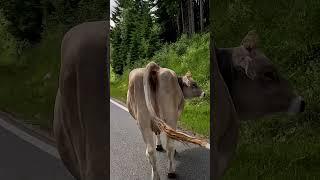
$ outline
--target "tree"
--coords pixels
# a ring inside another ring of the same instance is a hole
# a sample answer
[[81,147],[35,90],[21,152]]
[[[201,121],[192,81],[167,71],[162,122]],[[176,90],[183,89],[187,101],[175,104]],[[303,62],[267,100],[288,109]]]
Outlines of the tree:
[[111,66],[113,67],[113,71],[117,74],[122,75],[124,68],[125,64],[124,59],[125,52],[124,52],[122,47],[123,43],[122,28],[121,21],[123,18],[123,9],[125,5],[125,1],[123,0],[119,0],[115,1],[117,5],[114,12],[112,12],[111,20],[113,20],[115,24],[115,27],[111,30],[111,34],[110,38],[113,49],[113,51],[111,54]]
[[176,0],[158,0],[155,4],[157,8],[156,12],[155,10],[155,15],[157,18],[156,22],[159,24],[160,28],[160,32],[159,36],[162,41],[167,42],[174,42],[176,41],[179,34],[179,30],[178,32],[179,27],[177,18],[178,16],[178,1]]
[[8,27],[8,31],[16,38],[21,41],[26,40],[33,43],[39,41],[41,37],[41,33],[43,29],[42,24],[43,13],[42,6],[40,0],[0,0],[0,6],[3,14],[5,18],[9,23]]
[[173,42],[182,34],[187,34],[190,36],[195,33],[200,32],[204,32],[207,27],[208,27],[209,23],[209,0],[156,0],[151,1],[156,5],[157,9],[155,13],[157,18],[157,22],[160,26],[160,37],[162,41],[169,42]]
[[188,26],[189,30],[188,28],[189,31],[188,32],[189,38],[193,33],[194,35],[195,30],[194,23],[194,11],[193,0],[188,0],[188,20],[189,20],[188,24],[189,22]]
[[136,63],[141,62],[143,59],[150,58],[159,47],[158,29],[154,18],[152,18],[151,11],[152,5],[150,2],[141,0],[118,0],[116,2],[117,6],[112,14],[111,18],[114,22],[116,26],[112,29],[111,36],[111,41],[114,51],[111,56],[112,62],[111,64],[116,74],[122,75],[125,67],[132,67]]

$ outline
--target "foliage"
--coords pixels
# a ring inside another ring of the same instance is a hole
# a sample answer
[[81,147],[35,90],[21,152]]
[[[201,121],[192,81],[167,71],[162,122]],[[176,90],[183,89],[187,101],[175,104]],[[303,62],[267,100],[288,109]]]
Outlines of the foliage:
[[0,0],[0,8],[4,17],[8,23],[7,26],[7,31],[15,37],[19,41],[23,41],[25,40],[32,44],[36,43],[40,41],[42,32],[45,31],[48,25],[51,25],[51,28],[62,25],[65,25],[60,27],[62,27],[66,30],[73,26],[82,22],[87,21],[102,20],[107,18],[107,10],[108,2],[104,0],[56,0],[52,1],[46,0]]
[[109,15],[107,10],[108,6],[109,3],[105,0],[80,0],[78,10],[77,8],[78,14],[77,12],[78,22],[85,21],[89,21],[106,20]]
[[15,38],[9,33],[7,31],[8,22],[5,19],[1,13],[0,14],[0,66],[12,63],[16,60],[16,52],[17,42]]
[[164,41],[167,42],[172,42],[176,41],[179,32],[178,31],[176,23],[176,16],[178,15],[179,7],[179,1],[175,0],[158,0],[156,4],[157,10],[155,10],[155,14],[157,17],[157,23],[158,23],[160,27],[159,38]]
[[4,16],[8,22],[8,31],[18,40],[23,40],[25,39],[31,42],[37,42],[41,39],[42,25],[42,19],[43,13],[41,4],[40,0],[30,0],[26,1],[22,0],[1,0],[0,5],[2,12]]
[[59,68],[60,62],[60,45],[62,34],[61,30],[55,30],[47,33],[39,44],[32,48],[24,49],[18,63],[6,64],[0,67],[0,81],[2,84],[0,88],[0,110],[9,112],[24,120],[31,120],[26,123],[30,123],[34,125],[38,125],[40,128],[51,129],[55,97],[58,83]]
[[[189,18],[192,18],[189,15],[191,9],[194,15],[193,22],[196,34],[197,33],[205,32],[204,28],[201,32],[200,23],[202,22],[205,29],[209,24],[209,1],[207,0],[165,0],[152,0],[156,8],[154,12],[157,18],[156,22],[160,25],[160,30],[159,34],[160,38],[163,42],[175,42],[181,34],[192,34],[189,31],[189,26],[193,26],[189,22]],[[202,6],[202,14],[203,18],[201,22],[200,15],[200,1]],[[189,2],[192,2],[192,8],[188,9],[190,5]]]
[[1,84],[0,89],[0,110],[12,113],[25,120],[29,119],[32,124],[38,125],[42,128],[51,129],[51,121],[53,117],[53,109],[58,82],[60,59],[60,47],[63,34],[73,26],[86,21],[105,20],[108,14],[108,8],[109,2],[104,0],[25,0],[7,0],[9,1],[0,0],[0,80]]
[[153,54],[155,50],[157,50],[159,46],[158,33],[158,29],[151,15],[150,8],[150,4],[146,1],[140,1],[126,0],[124,1],[117,1],[118,6],[115,11],[112,15],[112,19],[115,23],[115,27],[111,30],[111,42],[114,50],[111,56],[112,62],[111,63],[115,73],[120,75],[123,73],[125,66],[131,67],[136,62],[146,58],[150,58]]
[[[114,47],[111,64],[115,73],[119,75],[122,75],[125,69],[131,67],[134,63],[142,61],[143,59],[152,57],[155,51],[159,49],[163,43],[170,43],[175,42],[180,35],[184,33],[191,35],[187,27],[193,25],[188,22],[189,18],[188,14],[190,2],[193,8],[190,9],[195,12],[194,20],[195,32],[200,32],[200,19],[199,7],[200,1],[191,0],[190,1],[150,0],[145,1],[141,0],[117,0],[116,3],[117,4],[111,18],[115,24],[115,26],[112,30],[111,35],[111,42]],[[203,9],[203,17],[201,22],[206,26],[208,26],[208,9],[206,8],[208,4],[208,0],[201,0]]]

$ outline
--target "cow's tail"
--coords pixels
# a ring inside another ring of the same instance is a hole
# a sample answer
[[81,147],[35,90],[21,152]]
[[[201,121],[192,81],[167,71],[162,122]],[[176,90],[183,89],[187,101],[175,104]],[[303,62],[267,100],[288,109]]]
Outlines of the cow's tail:
[[199,145],[208,149],[210,149],[210,144],[204,140],[202,139],[191,136],[182,132],[179,132],[172,128],[156,115],[154,108],[151,101],[153,97],[154,99],[155,97],[155,92],[157,88],[158,82],[157,78],[157,74],[160,68],[160,66],[154,62],[150,62],[146,67],[146,70],[144,74],[143,81],[144,90],[146,103],[148,110],[151,114],[153,123],[170,138],[181,142],[187,142]]

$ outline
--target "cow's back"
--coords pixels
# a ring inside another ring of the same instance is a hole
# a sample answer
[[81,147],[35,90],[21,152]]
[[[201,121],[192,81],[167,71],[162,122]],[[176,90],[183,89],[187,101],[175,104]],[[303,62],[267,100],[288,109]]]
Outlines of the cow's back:
[[175,72],[169,69],[165,68],[161,68],[159,72],[159,77],[158,75],[159,81],[157,99],[159,106],[159,114],[160,118],[163,118],[169,125],[174,126],[177,124],[171,124],[174,123],[178,120],[178,115],[179,107],[184,99],[183,97],[183,93],[180,86],[179,85],[177,76]]
[[107,49],[107,30],[108,26],[106,21],[90,22],[81,24],[71,29],[65,34],[61,47],[61,63],[59,81],[59,87],[56,99],[54,119],[54,131],[60,156],[66,166],[75,177],[88,180],[95,179],[108,179],[108,167],[107,169],[108,159],[107,151],[108,133],[107,124],[109,107],[107,107],[107,75],[106,71]]
[[[157,77],[157,88],[156,97],[151,98],[151,101],[156,112],[159,117],[164,118],[165,122],[168,119],[176,119],[177,115],[178,107],[183,99],[183,95],[178,83],[177,77],[174,71],[166,68],[160,68]],[[145,95],[143,86],[143,76],[146,71],[146,68],[138,68],[131,71],[129,75],[129,82],[127,98],[127,103],[130,114],[137,120],[142,120],[147,121],[144,123],[149,126],[149,122],[151,117],[146,104]],[[153,125],[154,131],[156,129]]]
[[[216,50],[213,42],[210,48],[210,52],[213,70],[213,76],[211,76],[214,85],[212,89],[214,93],[213,94],[215,104],[213,114],[214,114],[213,125],[211,127],[213,134],[213,157],[212,155],[213,163],[213,179],[217,180],[221,179],[229,164],[231,160],[237,144],[239,131],[239,121],[236,115],[236,111],[231,97],[229,93],[227,85],[222,76],[218,64]],[[211,37],[211,41],[214,42],[213,37]]]

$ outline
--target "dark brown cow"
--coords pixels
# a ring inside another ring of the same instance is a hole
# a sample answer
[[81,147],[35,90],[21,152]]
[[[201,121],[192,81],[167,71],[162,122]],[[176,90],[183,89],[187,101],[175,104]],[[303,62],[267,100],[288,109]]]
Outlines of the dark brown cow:
[[242,41],[240,46],[231,48],[216,48],[212,49],[214,58],[216,57],[214,73],[215,92],[214,96],[217,100],[215,101],[216,115],[214,123],[214,147],[215,155],[214,157],[215,175],[218,180],[222,175],[227,167],[237,143],[238,129],[239,125],[238,118],[243,119],[251,119],[278,112],[287,112],[291,114],[299,113],[304,111],[305,103],[302,97],[295,94],[287,80],[282,77],[278,72],[276,68],[266,56],[258,48],[258,36],[255,31],[250,31]]
[[109,26],[107,21],[100,21],[98,22],[89,22],[78,25],[69,30],[64,36],[61,47],[61,64],[59,82],[59,87],[56,98],[54,114],[54,123],[53,128],[59,153],[64,164],[71,173],[76,179],[87,180],[105,180],[109,179],[109,158],[108,151],[109,133],[108,125],[109,111],[107,95],[109,88],[107,88],[107,55],[109,52],[107,48],[108,39],[107,34]]

